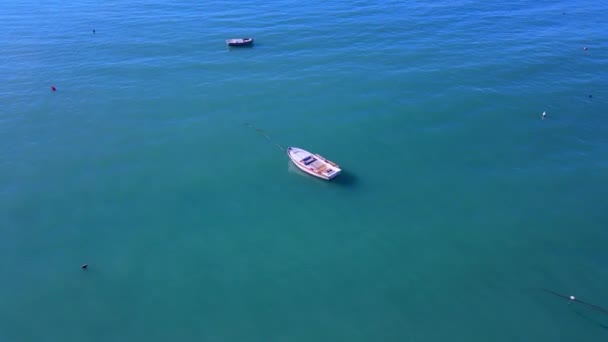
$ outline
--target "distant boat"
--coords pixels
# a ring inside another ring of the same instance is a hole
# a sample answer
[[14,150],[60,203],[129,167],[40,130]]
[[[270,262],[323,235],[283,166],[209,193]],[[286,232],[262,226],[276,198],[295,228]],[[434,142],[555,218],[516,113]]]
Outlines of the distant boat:
[[317,154],[313,154],[300,148],[292,147],[287,148],[287,154],[294,164],[303,171],[309,174],[322,179],[329,180],[335,177],[341,173],[340,167],[336,164]]
[[229,46],[249,46],[253,45],[253,38],[237,38],[233,39],[230,39],[226,40],[226,44]]

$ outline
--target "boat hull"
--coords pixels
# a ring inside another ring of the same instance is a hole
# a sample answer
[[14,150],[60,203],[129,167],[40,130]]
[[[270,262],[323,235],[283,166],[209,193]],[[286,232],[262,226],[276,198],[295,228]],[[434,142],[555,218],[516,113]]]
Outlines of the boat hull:
[[242,39],[232,39],[226,40],[226,44],[229,46],[234,47],[241,47],[252,46],[254,40],[249,38],[246,38]]
[[[308,174],[312,176],[326,180],[330,180],[334,178],[340,174],[341,170],[338,165],[324,158],[317,154],[312,154],[304,150],[296,148],[291,147],[287,149],[287,153],[290,159],[299,169]],[[322,162],[324,166],[322,171],[317,170],[313,167],[309,166],[302,162],[303,157],[305,158],[310,156],[317,159],[317,161]]]

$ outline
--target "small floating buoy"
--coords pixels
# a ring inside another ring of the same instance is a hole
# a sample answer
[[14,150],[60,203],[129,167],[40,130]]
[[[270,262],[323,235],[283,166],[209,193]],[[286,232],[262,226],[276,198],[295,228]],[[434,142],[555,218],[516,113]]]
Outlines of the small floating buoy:
[[546,116],[546,112],[544,111],[541,115],[541,119],[544,120]]
[[94,35],[96,32],[94,28],[93,31]]
[[594,97],[590,94],[590,95],[587,96],[590,98]]
[[54,93],[56,91],[56,87],[55,86],[51,86],[51,89]]
[[584,52],[585,51],[588,51],[588,47],[583,47]]
[[608,310],[605,309],[597,305],[579,300],[574,296],[569,296],[563,295],[548,289],[541,289],[544,291],[554,295],[561,298],[569,300],[568,304],[569,304],[574,301],[581,304],[586,305],[598,311],[608,314]]
[[84,263],[86,264],[82,264],[81,267],[81,269],[87,269],[88,265],[89,264]]

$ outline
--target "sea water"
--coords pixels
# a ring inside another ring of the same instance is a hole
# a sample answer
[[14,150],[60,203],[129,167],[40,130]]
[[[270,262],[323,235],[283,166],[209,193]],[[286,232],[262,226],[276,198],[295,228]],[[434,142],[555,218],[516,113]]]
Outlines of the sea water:
[[[0,341],[605,341],[608,337],[608,315],[579,302],[570,303],[544,289],[607,308],[608,264],[608,118],[608,3],[597,1],[254,1],[23,1],[0,2]],[[345,172],[329,183],[298,172],[281,148],[302,147],[339,163]],[[254,37],[253,48],[227,48],[225,38]]]

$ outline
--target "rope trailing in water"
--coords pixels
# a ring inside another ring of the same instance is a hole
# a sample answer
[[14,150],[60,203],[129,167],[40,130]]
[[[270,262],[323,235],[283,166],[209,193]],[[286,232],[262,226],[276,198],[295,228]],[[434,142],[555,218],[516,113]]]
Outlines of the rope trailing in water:
[[249,127],[253,129],[258,133],[265,137],[268,141],[275,144],[281,151],[285,152],[285,150],[280,144],[276,143],[274,143],[269,135],[264,131],[263,130],[256,127],[253,124],[249,123],[245,123],[244,125]]
[[543,288],[542,290],[546,292],[561,298],[567,299],[569,301],[568,304],[572,302],[577,302],[588,306],[592,308],[605,314],[608,314],[608,310],[605,309],[597,305],[582,301],[573,296],[571,296],[563,295],[551,290]]

